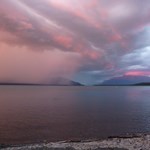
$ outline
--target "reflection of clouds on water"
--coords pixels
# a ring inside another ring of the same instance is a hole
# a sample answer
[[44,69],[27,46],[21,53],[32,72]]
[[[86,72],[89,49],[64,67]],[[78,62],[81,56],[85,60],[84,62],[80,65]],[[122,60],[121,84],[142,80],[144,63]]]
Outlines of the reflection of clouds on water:
[[126,89],[126,95],[128,100],[135,101],[141,101],[144,100],[142,101],[148,100],[150,95],[149,91],[149,87],[139,86],[130,86],[130,87]]
[[46,139],[50,141],[55,141],[75,139],[85,139],[100,138],[112,135],[117,135],[129,133],[141,132],[145,132],[150,131],[150,125],[149,127],[150,119],[150,101],[149,99],[150,95],[149,91],[149,87],[131,87],[125,86],[115,87],[83,87],[72,87],[68,86],[64,87],[39,86],[8,86],[2,87],[1,85],[0,90],[0,141],[3,143],[11,141],[12,142],[29,142],[27,141],[39,142],[36,140],[41,140]]

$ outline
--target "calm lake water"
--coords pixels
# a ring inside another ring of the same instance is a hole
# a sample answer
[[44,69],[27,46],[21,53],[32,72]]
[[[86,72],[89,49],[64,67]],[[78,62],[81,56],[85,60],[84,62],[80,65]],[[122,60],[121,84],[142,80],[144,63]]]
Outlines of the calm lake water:
[[41,142],[45,140],[49,141],[72,140],[93,139],[97,139],[110,136],[123,135],[129,133],[150,133],[150,87],[80,87],[61,87],[39,86],[0,86],[0,143],[9,143],[13,144],[22,143],[30,143]]

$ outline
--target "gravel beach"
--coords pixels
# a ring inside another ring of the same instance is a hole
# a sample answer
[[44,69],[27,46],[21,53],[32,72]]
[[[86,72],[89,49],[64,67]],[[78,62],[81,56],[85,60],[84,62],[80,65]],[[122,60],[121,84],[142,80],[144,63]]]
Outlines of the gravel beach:
[[10,145],[12,146],[8,147],[5,145],[1,145],[0,149],[5,150],[150,150],[150,135],[139,135],[135,136],[134,134],[134,136],[116,137],[109,137],[108,139],[93,141],[65,141],[57,142],[45,143],[29,145],[16,146]]

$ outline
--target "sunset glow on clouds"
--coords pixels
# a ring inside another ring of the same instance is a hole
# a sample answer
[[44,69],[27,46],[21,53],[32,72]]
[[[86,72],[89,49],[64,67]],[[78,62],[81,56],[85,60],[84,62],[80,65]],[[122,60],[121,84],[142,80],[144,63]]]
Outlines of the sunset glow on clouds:
[[150,76],[150,29],[150,12],[149,14],[150,6],[149,0],[85,0],[21,0],[1,0],[0,5],[0,82],[17,82],[40,83],[48,81],[52,78],[61,76],[79,81],[86,84],[94,84],[115,76],[125,75],[143,75]]

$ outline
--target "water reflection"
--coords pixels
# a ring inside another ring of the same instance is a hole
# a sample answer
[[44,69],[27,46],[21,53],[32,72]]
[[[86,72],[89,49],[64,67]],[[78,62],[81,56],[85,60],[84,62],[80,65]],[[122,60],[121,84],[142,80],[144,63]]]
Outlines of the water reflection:
[[108,136],[113,135],[118,135],[127,133],[144,132],[150,132],[150,125],[149,127],[150,120],[150,101],[149,97],[150,97],[149,87],[78,87],[54,87],[18,86],[1,86],[0,89],[0,143],[14,143],[37,142],[45,140],[54,141],[62,140],[79,139],[99,138]]

